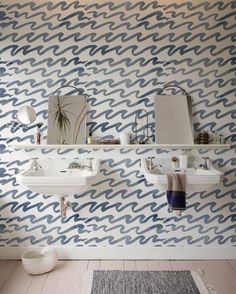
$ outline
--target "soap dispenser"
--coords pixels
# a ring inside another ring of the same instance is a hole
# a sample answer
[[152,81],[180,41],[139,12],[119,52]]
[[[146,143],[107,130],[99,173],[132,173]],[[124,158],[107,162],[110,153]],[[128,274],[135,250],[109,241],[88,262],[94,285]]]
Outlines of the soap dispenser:
[[180,155],[179,156],[179,168],[182,169],[187,169],[188,165],[188,155],[186,151],[186,150],[183,149]]

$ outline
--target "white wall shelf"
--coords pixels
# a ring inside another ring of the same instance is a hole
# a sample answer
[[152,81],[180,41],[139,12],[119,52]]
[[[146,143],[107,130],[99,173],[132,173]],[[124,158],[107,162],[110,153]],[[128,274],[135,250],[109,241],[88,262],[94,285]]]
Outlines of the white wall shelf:
[[16,150],[33,149],[31,150],[48,149],[91,149],[126,149],[180,149],[229,149],[231,148],[231,144],[178,144],[131,144],[127,145],[113,144],[101,144],[97,145],[93,144],[89,145],[90,144],[76,145],[44,145],[22,144],[10,144],[9,147],[11,147],[15,149]]

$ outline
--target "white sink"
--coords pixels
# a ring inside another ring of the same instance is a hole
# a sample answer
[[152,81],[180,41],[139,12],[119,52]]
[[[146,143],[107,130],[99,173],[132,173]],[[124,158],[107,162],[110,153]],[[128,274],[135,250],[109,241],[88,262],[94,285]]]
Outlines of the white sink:
[[[222,172],[212,167],[210,170],[197,169],[193,168],[188,168],[184,170],[180,170],[186,174],[186,192],[198,192],[205,191],[212,188],[222,180],[223,174]],[[171,169],[159,168],[155,168],[152,170],[147,169],[149,163],[147,159],[143,158],[141,160],[141,164],[144,175],[147,181],[156,185],[157,188],[161,191],[167,191],[167,173],[171,173],[175,172]]]
[[63,167],[61,164],[57,165],[52,163],[45,166],[42,164],[42,169],[35,170],[29,169],[21,174],[20,178],[21,182],[25,185],[31,190],[38,193],[53,194],[62,195],[73,194],[80,192],[83,186],[89,185],[93,182],[99,171],[100,163],[99,159],[93,162],[93,168],[91,171],[88,169],[71,169]]

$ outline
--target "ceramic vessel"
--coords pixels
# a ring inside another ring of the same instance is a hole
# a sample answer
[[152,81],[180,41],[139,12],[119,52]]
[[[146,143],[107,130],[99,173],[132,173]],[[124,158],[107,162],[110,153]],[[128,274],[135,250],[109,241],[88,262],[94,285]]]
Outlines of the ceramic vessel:
[[122,132],[118,135],[120,136],[120,144],[125,145],[131,144],[130,143],[130,134],[126,132]]
[[45,247],[41,252],[35,251],[29,251],[25,252],[22,256],[22,261],[24,268],[26,272],[33,275],[37,275],[49,272],[50,271],[54,268],[57,262],[57,257],[56,250],[55,248]]

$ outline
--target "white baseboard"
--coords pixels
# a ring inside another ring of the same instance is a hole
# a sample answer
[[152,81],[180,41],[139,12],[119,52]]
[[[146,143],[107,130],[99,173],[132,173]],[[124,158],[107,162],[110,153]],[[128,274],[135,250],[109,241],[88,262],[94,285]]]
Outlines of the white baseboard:
[[[54,246],[57,250],[59,259],[120,259],[189,259],[236,259],[236,247],[165,247],[137,247],[139,248],[131,247],[84,247]],[[22,254],[28,250],[37,250],[41,251],[42,247],[0,247],[0,259],[20,259]]]

